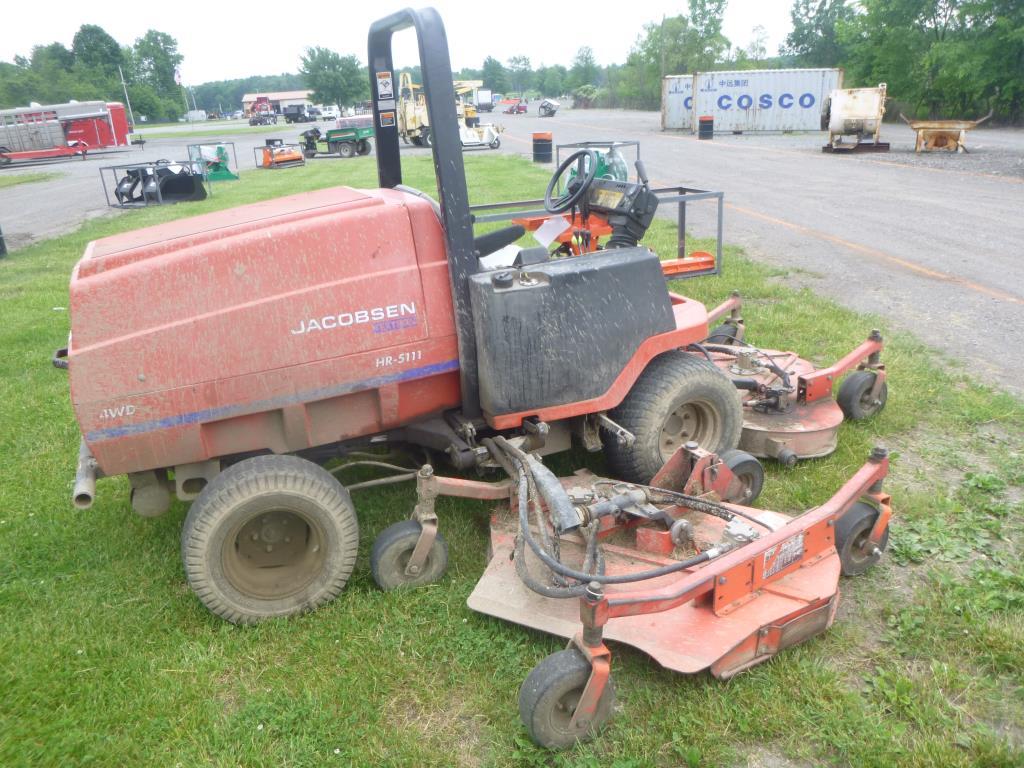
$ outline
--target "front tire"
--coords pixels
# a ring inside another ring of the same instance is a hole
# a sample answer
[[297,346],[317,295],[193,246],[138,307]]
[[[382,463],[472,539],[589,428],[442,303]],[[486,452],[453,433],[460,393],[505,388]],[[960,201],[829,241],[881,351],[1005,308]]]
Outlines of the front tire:
[[349,494],[331,474],[315,464],[297,457],[272,455],[251,458],[227,468],[204,489],[189,511],[182,532],[182,559],[190,586],[209,611],[235,624],[251,624],[267,618],[289,616],[315,609],[335,598],[344,588],[355,564],[358,542],[358,522]]
[[621,404],[609,414],[611,419],[633,434],[637,438],[631,447],[622,446],[614,437],[604,433],[604,450],[613,475],[629,482],[647,483],[681,445],[692,440],[705,449],[720,455],[737,447],[743,424],[743,415],[738,393],[731,381],[712,364],[704,359],[674,349],[652,360]]
[[519,708],[521,719],[531,739],[539,746],[550,749],[559,749],[592,739],[612,715],[615,701],[614,685],[610,677],[605,687],[592,720],[573,729],[570,725],[572,716],[591,674],[591,665],[577,649],[567,649],[548,656],[531,671],[520,689]]
[[338,153],[342,158],[352,158],[356,153],[356,145],[352,142],[347,141],[339,144]]

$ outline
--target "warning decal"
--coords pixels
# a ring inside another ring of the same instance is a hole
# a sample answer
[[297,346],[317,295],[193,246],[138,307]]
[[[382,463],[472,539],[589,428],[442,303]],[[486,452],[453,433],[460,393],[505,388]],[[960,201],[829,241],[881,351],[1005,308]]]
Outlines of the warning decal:
[[378,100],[386,100],[394,98],[393,78],[391,72],[387,71],[380,71],[376,73],[377,93]]
[[770,548],[764,552],[763,569],[763,579],[774,575],[794,563],[800,560],[804,551],[804,533],[801,532],[778,545]]
[[395,126],[395,112],[391,111],[387,112],[381,112],[379,116],[380,127],[385,128]]

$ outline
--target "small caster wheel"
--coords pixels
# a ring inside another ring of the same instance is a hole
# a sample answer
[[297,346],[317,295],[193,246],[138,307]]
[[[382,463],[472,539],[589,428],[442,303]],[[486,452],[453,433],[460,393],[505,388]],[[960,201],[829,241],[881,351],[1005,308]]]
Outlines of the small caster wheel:
[[742,450],[734,449],[724,453],[719,457],[722,461],[734,474],[738,482],[732,485],[725,501],[743,505],[750,505],[757,499],[763,487],[765,477],[762,465],[754,456]]
[[611,717],[615,701],[614,684],[609,678],[592,719],[588,721],[577,721],[575,728],[571,726],[572,717],[591,674],[591,665],[577,649],[569,649],[552,654],[540,662],[530,673],[520,689],[519,700],[520,715],[530,737],[539,746],[550,749],[563,748],[592,739]]
[[799,457],[795,452],[787,448],[783,448],[776,456],[776,460],[784,466],[788,468],[792,468],[797,464]]
[[835,527],[835,545],[840,558],[843,576],[854,576],[863,574],[879,561],[882,551],[886,550],[889,534],[888,526],[884,532],[880,544],[877,548],[871,543],[869,538],[878,516],[878,510],[866,502],[858,501],[841,517],[837,520]]
[[406,574],[406,567],[419,539],[421,531],[421,524],[414,520],[406,520],[387,527],[375,540],[372,548],[370,561],[372,576],[379,587],[385,591],[403,587],[415,587],[437,582],[441,579],[447,568],[448,548],[444,537],[438,532],[424,564],[418,574]]
[[887,399],[887,385],[884,381],[876,398],[871,396],[877,374],[869,371],[855,371],[845,378],[839,388],[836,399],[846,418],[852,420],[862,420],[872,417],[883,409]]

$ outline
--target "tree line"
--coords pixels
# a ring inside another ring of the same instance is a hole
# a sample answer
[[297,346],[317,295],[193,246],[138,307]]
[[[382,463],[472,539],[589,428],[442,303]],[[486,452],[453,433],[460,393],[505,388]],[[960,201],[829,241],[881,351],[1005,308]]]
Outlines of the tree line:
[[151,29],[129,46],[122,46],[100,26],[85,24],[75,34],[70,48],[59,42],[34,46],[28,56],[15,56],[13,63],[0,62],[0,105],[4,108],[27,106],[30,102],[61,103],[71,100],[123,101],[122,71],[135,115],[146,115],[152,120],[174,120],[184,111],[181,90],[175,81],[175,71],[183,60],[174,38],[163,32]]
[[[872,86],[885,81],[898,109],[917,117],[973,118],[993,109],[998,121],[1024,121],[1024,3],[1019,0],[794,0],[791,10],[792,30],[777,54],[768,55],[765,29],[755,26],[749,45],[735,48],[721,31],[727,0],[688,0],[686,12],[646,24],[623,63],[600,66],[590,45],[579,47],[570,65],[534,65],[522,54],[503,61],[488,56],[479,69],[465,68],[454,74],[456,79],[483,80],[484,87],[498,93],[572,98],[577,105],[653,109],[660,107],[662,77],[710,70],[799,67],[844,67],[846,87]],[[28,57],[16,57],[13,64],[0,61],[0,107],[81,99],[120,100],[122,92],[117,67],[122,66],[135,112],[156,119],[172,119],[183,112],[181,93],[174,80],[174,70],[183,61],[173,37],[152,29],[130,46],[121,46],[97,25],[82,25],[69,49],[60,43],[34,47]],[[211,112],[238,108],[245,92],[311,89],[314,102],[347,106],[369,97],[368,72],[356,57],[317,47],[304,50],[298,73],[211,82],[193,88],[196,105]]]

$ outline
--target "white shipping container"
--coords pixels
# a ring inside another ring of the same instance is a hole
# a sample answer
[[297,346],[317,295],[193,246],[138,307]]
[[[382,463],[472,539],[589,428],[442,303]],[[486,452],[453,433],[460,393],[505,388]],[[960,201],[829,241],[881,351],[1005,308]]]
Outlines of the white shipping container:
[[693,123],[696,127],[698,117],[708,115],[714,118],[715,132],[748,131],[820,131],[822,106],[832,90],[840,88],[842,83],[842,69],[788,69],[701,73],[694,76]]
[[699,116],[713,116],[715,132],[798,131],[819,131],[822,107],[832,90],[842,87],[842,69],[784,69],[711,72],[665,78],[663,82],[662,125],[664,130],[696,130]]
[[694,75],[665,76],[662,81],[662,101],[661,118],[662,130],[691,130],[693,126],[692,116],[693,112],[692,94]]

